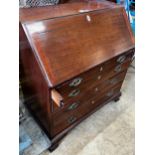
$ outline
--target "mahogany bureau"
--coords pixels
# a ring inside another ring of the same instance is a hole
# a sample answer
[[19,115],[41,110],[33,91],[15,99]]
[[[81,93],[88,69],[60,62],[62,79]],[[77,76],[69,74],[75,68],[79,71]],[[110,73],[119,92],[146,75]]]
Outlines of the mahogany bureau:
[[50,149],[53,150],[57,146],[59,142],[67,133],[69,131],[79,123],[102,106],[113,100],[117,101],[121,94],[120,90],[128,68],[132,60],[134,53],[134,39],[125,11],[123,7],[110,2],[74,2],[76,3],[59,4],[61,5],[36,8],[20,9],[20,22],[19,26],[20,30],[20,59],[21,83],[26,104],[30,110],[51,140],[51,145]]

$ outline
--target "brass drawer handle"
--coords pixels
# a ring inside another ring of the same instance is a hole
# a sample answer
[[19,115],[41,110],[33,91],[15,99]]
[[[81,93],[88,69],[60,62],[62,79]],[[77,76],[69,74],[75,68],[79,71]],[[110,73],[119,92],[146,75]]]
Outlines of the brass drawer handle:
[[69,117],[67,121],[68,121],[69,125],[70,124],[76,121],[78,119],[76,117],[72,116],[70,117]]
[[112,90],[106,94],[106,96],[111,97],[114,93],[114,91]]
[[109,83],[113,85],[116,85],[114,84],[118,83],[118,79],[116,78],[112,78],[114,79],[109,80]]
[[73,97],[77,96],[80,92],[80,90],[78,89],[73,90],[68,96],[71,97]]
[[119,73],[122,69],[121,65],[119,65],[115,67],[114,71],[118,73],[118,71]]
[[125,55],[121,56],[117,59],[117,62],[122,63],[125,61],[126,57]]
[[82,78],[77,78],[73,80],[69,85],[71,87],[75,87],[79,85],[82,81]]
[[76,109],[79,105],[79,102],[75,102],[73,103],[67,108],[68,110],[72,110]]

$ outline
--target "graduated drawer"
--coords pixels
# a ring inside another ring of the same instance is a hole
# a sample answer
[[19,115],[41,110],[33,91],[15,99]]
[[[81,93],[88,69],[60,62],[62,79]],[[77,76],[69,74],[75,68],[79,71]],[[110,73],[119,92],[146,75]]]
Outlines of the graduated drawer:
[[133,54],[133,52],[128,52],[114,58],[88,71],[71,80],[66,82],[61,85],[56,87],[56,90],[67,100],[71,100],[81,95],[82,93],[87,92],[87,91],[91,86],[99,84],[102,81],[106,80],[111,77],[127,69],[128,68],[132,58]]
[[85,102],[86,99],[87,101],[90,97],[95,96],[97,96],[104,91],[106,91],[106,90],[111,88],[118,83],[124,80],[127,70],[124,71],[104,81],[100,81],[98,84],[90,86],[89,87],[86,92],[82,93],[78,96],[71,99],[64,99],[64,106],[63,108],[59,108],[55,109],[54,113],[55,112],[62,111],[62,110],[71,105],[77,104],[76,102],[78,101],[78,106],[81,103]]
[[[84,82],[86,83],[81,84],[81,86],[71,89],[67,89],[68,87],[61,91],[59,89],[58,91],[62,96],[63,97],[64,105],[65,107],[67,104],[71,104],[71,103],[76,101],[77,100],[81,100],[85,98],[88,98],[93,95],[97,94],[98,90],[98,86],[101,87],[103,88],[101,89],[107,89],[111,87],[115,84],[120,81],[123,81],[125,76],[127,67],[129,64],[129,62],[127,62],[122,64],[121,65],[121,71],[116,74],[115,72],[116,71],[112,69],[106,72],[108,73],[103,76],[102,76],[100,80],[94,80],[90,83],[88,82]],[[58,111],[61,109],[57,106],[54,106],[54,111]],[[71,93],[74,92],[78,94],[74,96],[69,96],[70,92]],[[105,76],[106,78],[106,79],[104,78]],[[107,76],[110,75],[112,76]],[[63,91],[64,93],[61,92]]]
[[54,134],[57,134],[74,123],[81,118],[92,111],[101,104],[105,102],[116,95],[116,94],[120,92],[121,87],[122,83],[122,80],[121,82],[117,84],[111,88],[105,91],[106,90],[100,90],[100,91],[97,96],[93,96],[86,99],[82,103],[78,101],[75,103],[79,103],[79,105],[74,109],[70,109],[70,105],[61,111],[54,114],[53,113],[53,118]]

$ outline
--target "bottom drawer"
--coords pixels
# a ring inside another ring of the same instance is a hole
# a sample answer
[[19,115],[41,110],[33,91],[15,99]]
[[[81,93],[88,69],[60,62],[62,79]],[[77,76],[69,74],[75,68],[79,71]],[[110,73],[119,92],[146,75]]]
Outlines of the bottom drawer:
[[96,108],[101,104],[102,104],[111,98],[112,98],[118,93],[119,93],[121,88],[122,82],[120,82],[112,88],[105,92],[104,91],[102,95],[95,97],[93,97],[86,101],[76,108],[76,110],[69,110],[67,109],[61,112],[59,112],[53,115],[53,134],[55,135],[57,134],[77,121],[78,120],[92,111]]

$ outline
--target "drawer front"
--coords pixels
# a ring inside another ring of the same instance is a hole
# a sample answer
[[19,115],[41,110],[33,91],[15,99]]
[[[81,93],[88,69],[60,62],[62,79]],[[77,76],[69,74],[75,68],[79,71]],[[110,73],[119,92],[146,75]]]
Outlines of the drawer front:
[[85,86],[88,88],[87,91],[85,91],[78,96],[70,99],[67,99],[64,101],[66,106],[64,108],[73,103],[77,101],[80,101],[82,103],[86,101],[87,99],[88,101],[90,97],[94,96],[98,96],[107,90],[111,88],[115,85],[124,80],[126,73],[126,71],[123,72],[119,73],[121,74],[117,74],[117,75],[110,78],[104,81],[100,81],[99,83],[94,83],[96,84],[89,86]]
[[84,73],[77,77],[57,87],[56,88],[56,89],[64,98],[67,102],[68,100],[72,101],[74,98],[79,97],[85,92],[87,92],[87,91],[91,86],[99,84],[102,81],[106,80],[111,77],[127,69],[131,61],[133,54],[131,51],[130,53],[126,53],[110,60],[105,63],[100,65],[89,71]]
[[111,88],[105,91],[106,90],[100,89],[100,92],[99,90],[98,95],[95,95],[86,99],[81,103],[81,101],[77,101],[73,103],[66,107],[63,111],[53,114],[53,120],[54,130],[54,134],[57,134],[74,123],[85,115],[89,113],[101,104],[103,103],[117,94],[120,90],[122,83],[122,81],[115,85]]
[[94,84],[94,85],[88,87],[88,86],[85,87],[89,88],[86,92],[85,90],[83,94],[82,92],[79,96],[69,99],[64,99],[64,106],[61,108],[59,108],[55,109],[54,113],[56,113],[60,111],[62,111],[67,107],[72,106],[69,108],[74,109],[82,103],[86,101],[84,100],[88,100],[91,97],[95,95],[98,96],[99,93],[103,91],[107,91],[106,90],[111,88],[118,83],[124,80],[127,70],[126,70],[122,72],[104,81],[103,79],[103,81],[101,80],[98,84]]
[[[86,82],[80,85],[82,86],[69,90],[71,89],[64,88],[64,90],[60,91],[58,90],[63,97],[64,99],[64,105],[66,106],[71,103],[81,99],[84,98],[88,98],[96,92],[97,94],[98,90],[98,85],[101,86],[105,91],[105,89],[110,87],[117,83],[118,80],[124,80],[125,74],[126,74],[126,70],[130,62],[127,62],[120,65],[117,65],[116,67],[106,71],[109,73],[104,73],[106,74],[102,75],[100,79],[95,81],[93,79],[91,83],[87,82]],[[60,108],[55,106],[54,109],[54,111],[59,111],[60,109]]]

